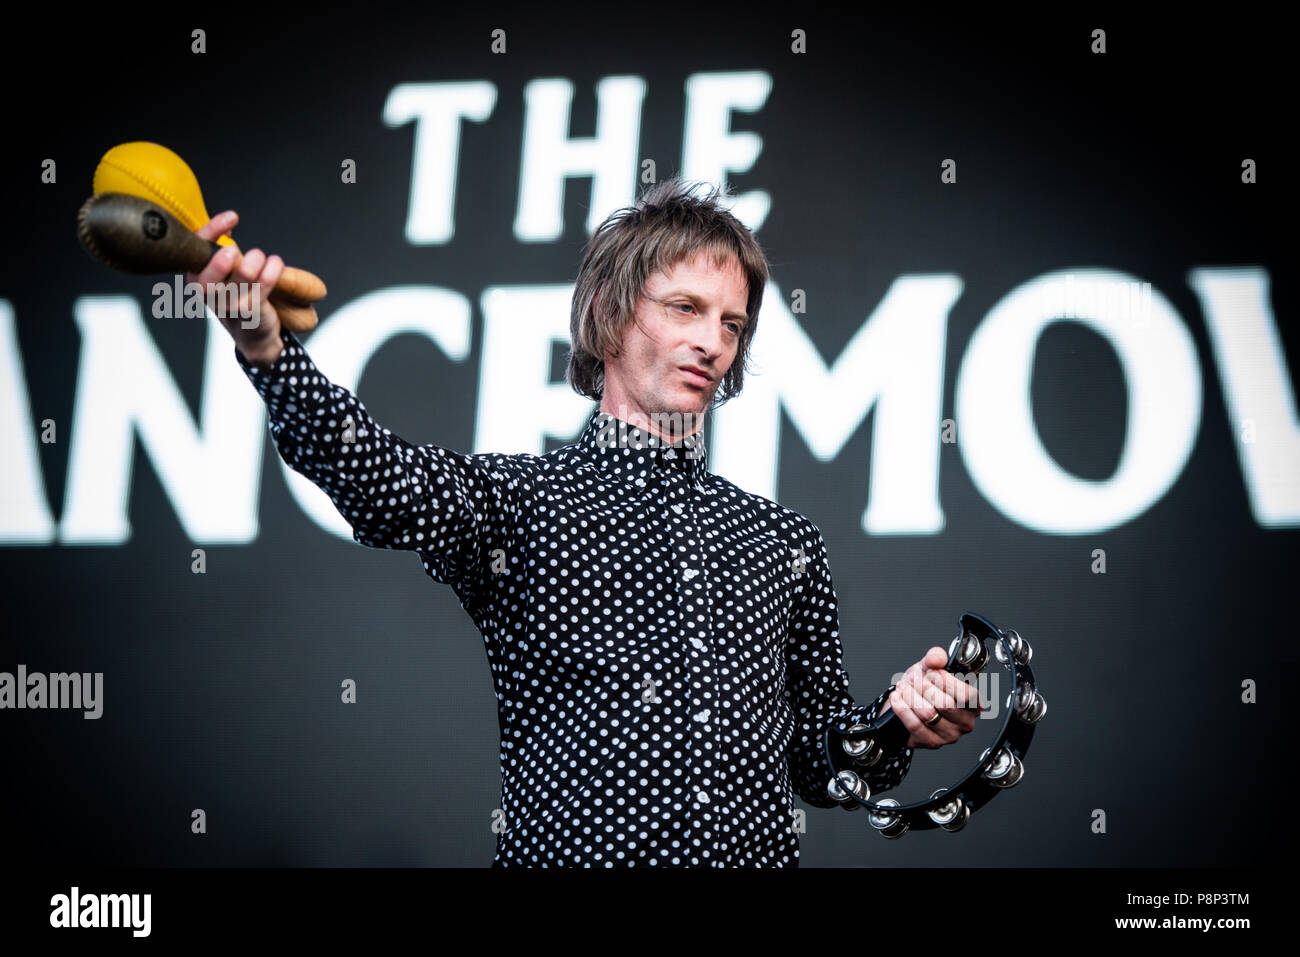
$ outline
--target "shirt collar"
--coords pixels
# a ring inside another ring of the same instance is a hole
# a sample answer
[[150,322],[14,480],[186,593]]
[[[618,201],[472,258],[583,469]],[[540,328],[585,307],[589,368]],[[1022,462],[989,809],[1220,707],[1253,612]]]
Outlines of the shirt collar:
[[597,409],[590,417],[575,443],[578,454],[583,460],[629,483],[642,487],[654,483],[663,477],[678,475],[683,477],[689,486],[702,488],[708,474],[704,426],[671,444],[646,430]]

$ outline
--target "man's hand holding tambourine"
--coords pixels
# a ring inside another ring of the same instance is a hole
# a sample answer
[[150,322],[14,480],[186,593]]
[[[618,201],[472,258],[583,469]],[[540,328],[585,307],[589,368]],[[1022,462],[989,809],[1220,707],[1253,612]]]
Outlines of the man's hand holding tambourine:
[[950,654],[936,645],[930,648],[924,657],[909,668],[890,694],[886,711],[892,709],[910,733],[906,747],[935,749],[954,742],[974,729],[976,720],[984,706],[974,685],[946,670]]

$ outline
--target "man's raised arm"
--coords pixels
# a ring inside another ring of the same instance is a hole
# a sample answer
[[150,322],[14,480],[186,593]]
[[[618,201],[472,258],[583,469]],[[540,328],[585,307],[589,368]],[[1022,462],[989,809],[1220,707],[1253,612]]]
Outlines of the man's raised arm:
[[[281,327],[273,307],[263,294],[251,304],[259,313],[258,323],[247,326],[237,316],[218,316],[235,341],[235,358],[267,406],[270,431],[281,459],[324,491],[353,530],[354,540],[369,547],[418,551],[431,577],[440,582],[470,584],[482,577],[484,542],[504,540],[512,532],[517,483],[496,467],[507,457],[463,454],[431,445],[416,447],[378,425],[355,395],[330,381],[314,364],[295,334]],[[283,262],[252,249],[236,267],[233,247],[224,247],[199,275],[187,277],[206,286],[227,282],[247,283],[268,290],[273,288]],[[208,240],[231,230],[238,218],[230,211],[215,217],[197,233]],[[250,304],[241,302],[239,306],[246,316]]]
[[269,425],[276,448],[285,463],[324,490],[353,530],[354,540],[369,547],[416,550],[436,566],[431,572],[438,581],[460,581],[482,567],[481,543],[495,537],[486,526],[503,521],[513,508],[508,484],[488,471],[481,456],[468,455],[431,445],[416,447],[376,423],[357,396],[323,376],[294,334],[282,329],[283,351],[266,369],[255,366],[236,349],[235,358],[267,406]]

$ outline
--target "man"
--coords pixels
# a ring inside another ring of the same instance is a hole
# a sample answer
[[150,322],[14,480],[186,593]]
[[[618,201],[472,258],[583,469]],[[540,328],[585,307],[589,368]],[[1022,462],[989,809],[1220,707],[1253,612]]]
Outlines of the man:
[[[906,747],[887,755],[865,779],[874,793],[901,782],[915,747],[937,748],[972,730],[979,703],[973,688],[943,670],[947,654],[937,646],[869,706],[854,706],[842,668],[836,600],[821,531],[804,517],[707,471],[701,421],[709,409],[739,393],[769,268],[752,234],[720,205],[717,190],[702,198],[674,179],[651,189],[635,206],[616,212],[591,236],[573,296],[568,377],[575,390],[600,402],[576,442],[546,455],[463,454],[431,445],[416,448],[376,424],[355,396],[327,380],[261,297],[261,322],[253,329],[222,319],[236,341],[236,358],[268,408],[272,436],[283,460],[327,492],[362,545],[415,550],[432,579],[451,585],[483,636],[498,701],[504,821],[494,865],[798,866],[798,840],[793,794],[818,807],[834,807],[822,742],[827,723],[849,715],[864,721],[891,706],[910,732]],[[196,279],[274,285],[283,262],[253,249],[232,274],[233,249],[218,254]],[[213,239],[237,222],[226,212],[199,233]]]

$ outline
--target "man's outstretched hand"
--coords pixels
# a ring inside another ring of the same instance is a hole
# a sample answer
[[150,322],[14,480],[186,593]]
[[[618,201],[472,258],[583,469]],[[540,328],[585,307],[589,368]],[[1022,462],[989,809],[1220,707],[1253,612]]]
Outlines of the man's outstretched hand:
[[942,647],[931,647],[921,660],[911,666],[889,696],[887,711],[890,707],[911,733],[906,747],[935,749],[954,742],[973,729],[982,706],[977,688],[946,670],[948,654]]
[[[235,341],[238,350],[250,364],[263,368],[272,364],[283,349],[278,316],[267,295],[274,289],[285,264],[279,256],[267,256],[259,249],[250,250],[236,266],[240,253],[238,246],[224,246],[198,274],[188,273],[185,280],[202,284],[206,301],[215,304],[214,312]],[[220,235],[229,235],[238,222],[238,215],[232,210],[216,215],[195,233],[202,238],[214,242]],[[232,312],[225,284],[244,284],[236,298],[237,306]]]

